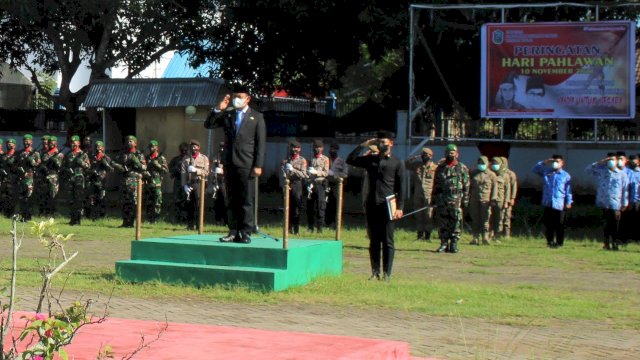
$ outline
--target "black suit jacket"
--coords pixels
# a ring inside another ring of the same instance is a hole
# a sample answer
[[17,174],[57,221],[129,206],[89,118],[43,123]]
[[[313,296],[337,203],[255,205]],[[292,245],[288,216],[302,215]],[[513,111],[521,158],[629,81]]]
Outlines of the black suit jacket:
[[217,112],[212,110],[204,124],[207,129],[222,127],[224,131],[225,139],[225,164],[230,164],[240,168],[251,168],[255,167],[259,168],[263,168],[266,143],[266,127],[262,113],[259,112],[249,107],[243,118],[239,131],[236,133],[235,124],[236,114],[238,110],[224,111]]

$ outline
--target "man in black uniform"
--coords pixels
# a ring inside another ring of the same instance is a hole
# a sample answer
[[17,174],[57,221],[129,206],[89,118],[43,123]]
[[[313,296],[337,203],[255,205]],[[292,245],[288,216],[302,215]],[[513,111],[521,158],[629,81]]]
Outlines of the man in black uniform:
[[251,98],[246,87],[236,86],[231,95],[227,95],[212,111],[205,122],[205,128],[213,128],[222,127],[225,135],[224,168],[227,187],[229,211],[229,234],[219,239],[223,242],[251,243],[249,236],[254,229],[254,220],[253,216],[254,204],[255,182],[262,173],[266,144],[266,129],[263,114],[249,107]]
[[[369,249],[372,272],[371,279],[380,279],[380,250],[382,245],[383,274],[385,282],[390,279],[394,255],[394,224],[390,218],[386,197],[394,194],[396,198],[396,209],[392,215],[395,220],[403,216],[404,194],[402,186],[405,172],[404,163],[392,155],[393,139],[393,134],[386,131],[378,132],[377,139],[371,139],[361,144],[352,151],[346,160],[347,164],[357,167],[363,168],[367,171],[369,182],[369,192],[365,202],[367,225],[370,236],[370,244]],[[359,155],[372,144],[377,144],[380,151],[378,155]]]

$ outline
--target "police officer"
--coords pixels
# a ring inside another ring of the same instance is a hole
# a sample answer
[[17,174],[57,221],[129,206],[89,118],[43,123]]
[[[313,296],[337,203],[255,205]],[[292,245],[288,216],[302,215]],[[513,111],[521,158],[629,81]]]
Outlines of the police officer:
[[475,245],[479,245],[481,240],[483,245],[489,245],[489,237],[491,206],[491,200],[496,197],[496,176],[494,172],[488,169],[488,158],[485,156],[479,156],[476,169],[470,171],[470,189],[469,210],[472,221],[472,240],[470,244]]
[[162,209],[162,182],[164,177],[168,172],[168,164],[166,159],[159,151],[159,145],[157,140],[151,140],[149,144],[149,152],[146,158],[147,164],[147,169],[145,183],[145,195],[144,199],[146,204],[146,209],[147,217],[150,223],[156,223],[159,217]]
[[206,179],[209,174],[209,160],[204,154],[200,153],[200,142],[193,138],[190,142],[190,156],[183,161],[181,168],[181,180],[183,191],[186,196],[186,201],[185,206],[187,218],[187,230],[194,230],[196,227],[196,220],[198,220],[198,207],[201,197],[205,194],[201,194],[201,180]]
[[[18,171],[18,179],[20,188],[19,192],[20,206],[20,214],[23,221],[30,221],[32,216],[31,211],[31,204],[34,186],[34,174],[41,161],[39,152],[35,151],[32,146],[33,139],[31,134],[25,134],[23,137],[23,143],[24,147],[17,156],[17,160],[16,164]],[[42,184],[37,185],[42,186]]]
[[58,150],[58,140],[56,136],[49,136],[48,143],[47,152],[43,153],[41,166],[44,170],[45,179],[43,188],[44,202],[44,216],[53,216],[56,210],[56,199],[59,192],[59,174],[62,168],[64,160],[64,154]]
[[[432,161],[433,155],[433,151],[427,147],[423,147],[420,154],[405,161],[405,168],[412,173],[413,192],[412,196],[414,209],[419,209],[430,205],[433,189],[435,171],[438,166]],[[417,240],[423,240],[430,241],[431,233],[433,229],[433,208],[429,208],[415,214],[416,218]]]
[[108,174],[114,170],[111,159],[105,152],[105,147],[103,141],[96,141],[94,147],[94,151],[90,158],[91,165],[88,176],[88,199],[89,207],[91,210],[89,214],[87,214],[92,220],[96,220],[105,216],[106,210],[106,179]]
[[334,224],[336,220],[336,216],[338,196],[339,180],[341,179],[345,180],[348,176],[348,167],[344,159],[340,158],[338,154],[340,147],[337,142],[333,142],[330,146],[329,153],[330,166],[327,179],[328,183],[327,200],[325,219],[326,225],[330,226]]
[[628,187],[629,183],[628,178],[624,171],[617,166],[617,160],[615,155],[607,157],[591,164],[586,167],[585,172],[597,178],[596,206],[602,210],[605,221],[605,225],[603,233],[604,237],[604,244],[603,249],[608,250],[619,250],[620,236],[619,230],[622,209],[628,206],[629,202],[629,198]]
[[301,145],[297,140],[292,140],[289,144],[289,156],[282,162],[282,174],[285,178],[290,180],[289,207],[289,220],[290,232],[295,235],[299,234],[299,229],[300,213],[304,203],[302,202],[304,182],[308,177],[307,167],[308,168],[306,159],[300,155],[301,151]]
[[174,215],[176,222],[186,224],[186,215],[184,207],[184,204],[186,200],[186,196],[182,188],[181,179],[181,172],[182,162],[189,157],[189,145],[186,141],[179,145],[179,155],[175,156],[169,163],[170,176],[173,180]]
[[8,138],[6,142],[7,149],[2,158],[2,169],[1,171],[4,177],[0,197],[1,198],[2,210],[5,217],[10,218],[14,215],[15,211],[17,195],[16,187],[18,182],[18,173],[16,163],[17,163],[16,140],[13,138]]
[[112,163],[112,166],[123,174],[121,189],[122,193],[122,216],[123,222],[120,227],[129,228],[133,228],[136,214],[137,198],[137,185],[147,167],[144,154],[137,149],[137,138],[131,134],[125,137],[126,143],[126,149],[120,152]]
[[316,231],[321,234],[325,220],[326,200],[326,191],[327,183],[326,179],[329,173],[330,165],[330,159],[323,154],[323,140],[315,139],[312,144],[313,150],[313,156],[309,162],[308,173],[309,177],[307,181],[307,212],[308,228],[310,232]]
[[65,155],[63,166],[67,182],[67,187],[69,191],[69,197],[70,219],[69,225],[80,225],[85,201],[85,174],[90,167],[90,163],[88,155],[80,149],[80,137],[74,134],[70,139],[71,143],[71,151]]
[[511,180],[506,168],[502,157],[493,157],[491,164],[491,169],[496,175],[496,196],[492,198],[491,209],[491,214],[492,218],[491,223],[491,229],[493,233],[493,240],[495,243],[499,243],[504,234],[504,223],[507,209],[511,201]]
[[444,161],[440,162],[436,170],[434,185],[433,196],[437,209],[439,224],[440,247],[435,251],[443,252],[458,253],[458,243],[461,235],[463,224],[463,209],[467,208],[469,201],[469,173],[467,167],[458,160],[458,150],[456,144],[447,144],[445,151],[445,157]]

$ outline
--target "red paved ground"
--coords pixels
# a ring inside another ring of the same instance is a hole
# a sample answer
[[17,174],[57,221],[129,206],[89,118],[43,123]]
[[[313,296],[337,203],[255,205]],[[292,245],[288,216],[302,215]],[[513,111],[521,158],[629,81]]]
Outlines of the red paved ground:
[[[348,360],[407,359],[419,359],[409,355],[409,345],[403,342],[341,336],[279,331],[267,331],[236,327],[200,325],[179,323],[168,323],[167,327],[158,340],[135,355],[134,359],[249,359],[253,360],[260,359],[278,360],[291,359],[319,360],[336,359]],[[146,343],[153,341],[164,326],[163,322],[109,318],[104,323],[84,326],[79,332],[71,345],[66,348],[70,359],[96,359],[99,350],[108,344],[112,347],[114,358],[119,359],[137,349],[143,335]],[[25,326],[26,320],[19,318],[25,315],[32,317],[33,313],[18,312],[14,315],[15,335]]]

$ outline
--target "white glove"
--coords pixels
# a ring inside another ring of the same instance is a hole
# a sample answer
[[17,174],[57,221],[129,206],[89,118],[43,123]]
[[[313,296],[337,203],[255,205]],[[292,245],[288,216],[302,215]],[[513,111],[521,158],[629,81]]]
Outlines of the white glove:
[[334,171],[333,170],[329,170],[328,175],[332,177],[334,176]]
[[184,192],[188,195],[192,190],[192,188],[190,186],[186,185],[183,186]]
[[292,171],[294,169],[292,165],[293,164],[287,163],[285,166],[286,171]]
[[188,172],[192,173],[196,173],[197,170],[196,169],[193,165],[189,165],[188,170]]
[[318,172],[315,168],[311,167],[308,169],[308,173],[312,175],[316,175]]
[[220,167],[216,167],[215,170],[215,174],[221,175],[224,174],[224,170]]

